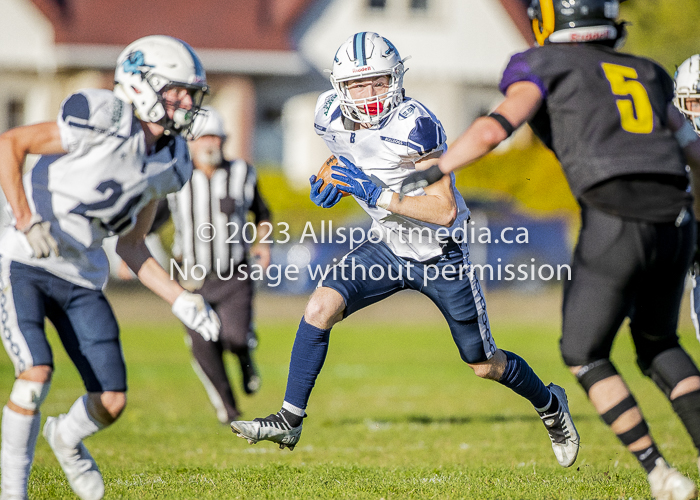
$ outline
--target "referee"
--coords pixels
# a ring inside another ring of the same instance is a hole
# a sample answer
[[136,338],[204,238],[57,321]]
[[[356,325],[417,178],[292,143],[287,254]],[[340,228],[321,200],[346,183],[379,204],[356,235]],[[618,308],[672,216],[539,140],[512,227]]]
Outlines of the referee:
[[[193,130],[198,139],[189,142],[194,168],[192,177],[182,190],[168,197],[169,207],[173,217],[175,232],[172,253],[183,269],[191,270],[194,265],[206,273],[194,272],[199,280],[189,279],[182,285],[201,294],[210,303],[219,316],[222,326],[218,342],[204,342],[199,334],[188,329],[187,342],[191,348],[193,357],[192,365],[203,384],[221,422],[228,424],[240,415],[222,356],[225,351],[233,353],[240,362],[243,389],[246,394],[253,394],[259,389],[261,380],[250,353],[257,343],[252,327],[252,310],[253,284],[248,272],[241,274],[241,268],[260,266],[265,270],[270,262],[270,246],[260,242],[249,248],[245,242],[251,239],[242,235],[248,216],[252,213],[258,236],[266,234],[264,223],[269,223],[270,213],[258,190],[255,168],[242,159],[229,161],[223,158],[222,147],[226,139],[222,117],[213,108],[203,108],[207,111],[196,116]],[[209,228],[202,233],[201,228]]]

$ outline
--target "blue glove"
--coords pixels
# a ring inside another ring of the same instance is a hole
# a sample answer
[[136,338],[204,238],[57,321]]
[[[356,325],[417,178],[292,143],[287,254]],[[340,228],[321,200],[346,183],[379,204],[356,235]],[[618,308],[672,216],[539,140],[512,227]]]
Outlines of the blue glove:
[[348,184],[348,186],[338,186],[339,190],[353,195],[357,198],[363,201],[371,208],[375,208],[378,199],[382,192],[382,188],[375,184],[363,171],[358,168],[351,162],[342,156],[340,156],[340,160],[345,164],[347,168],[336,166],[332,167],[333,172],[338,172],[331,175],[332,178]]
[[343,193],[339,191],[335,185],[329,183],[321,192],[320,187],[323,183],[323,179],[319,179],[314,175],[312,175],[309,180],[311,185],[310,198],[315,204],[323,208],[330,208],[339,202],[342,197]]

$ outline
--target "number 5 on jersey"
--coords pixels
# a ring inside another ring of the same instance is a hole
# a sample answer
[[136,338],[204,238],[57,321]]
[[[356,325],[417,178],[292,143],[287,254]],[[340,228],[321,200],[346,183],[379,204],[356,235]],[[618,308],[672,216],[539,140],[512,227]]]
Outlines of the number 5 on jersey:
[[612,94],[626,97],[616,100],[617,105],[620,116],[622,129],[630,133],[643,134],[651,133],[653,129],[653,113],[651,104],[645,88],[638,80],[638,74],[634,68],[608,63],[601,63],[605,76],[610,83]]

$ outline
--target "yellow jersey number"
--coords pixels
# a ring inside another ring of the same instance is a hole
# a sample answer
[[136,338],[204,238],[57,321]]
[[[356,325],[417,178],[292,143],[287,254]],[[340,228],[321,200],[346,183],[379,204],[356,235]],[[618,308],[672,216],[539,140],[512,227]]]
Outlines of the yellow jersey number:
[[611,88],[612,94],[625,97],[616,100],[621,122],[622,129],[630,133],[643,134],[651,133],[653,129],[653,110],[646,89],[638,80],[638,74],[634,68],[608,63],[602,63],[602,68]]

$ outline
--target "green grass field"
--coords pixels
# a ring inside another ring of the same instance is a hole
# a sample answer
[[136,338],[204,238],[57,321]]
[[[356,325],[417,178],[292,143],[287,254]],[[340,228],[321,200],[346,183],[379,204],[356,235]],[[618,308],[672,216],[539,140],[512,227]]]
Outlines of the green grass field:
[[[585,499],[650,498],[644,472],[601,422],[558,356],[558,292],[515,297],[507,294],[487,295],[493,332],[499,347],[520,353],[546,382],[555,381],[566,388],[583,444],[576,465],[565,470],[557,465],[544,428],[530,404],[496,383],[478,379],[460,359],[448,331],[431,304],[415,294],[401,295],[353,316],[334,329],[328,358],[312,396],[300,443],[292,453],[265,442],[252,446],[219,423],[191,367],[178,321],[169,315],[167,306],[141,292],[128,299],[122,293],[114,296],[115,309],[120,320],[129,380],[129,404],[120,422],[86,441],[105,477],[107,498],[151,499],[296,498],[356,498]],[[243,397],[236,365],[231,367],[244,416],[252,419],[278,410],[283,397],[290,351],[304,300],[266,296],[257,301],[260,346],[256,353],[264,384],[257,396]],[[654,435],[667,459],[693,479],[698,480],[694,449],[682,426],[652,382],[638,375],[627,333],[622,333],[615,346],[614,360],[640,400]],[[30,483],[30,499],[75,498],[46,442],[40,436]],[[54,333],[50,333],[57,364],[51,393],[42,409],[44,416],[65,412],[83,391],[77,373],[67,359]],[[8,397],[13,376],[7,356],[0,360],[0,393]],[[700,348],[686,319],[681,328],[683,343],[695,358],[700,360]]]

